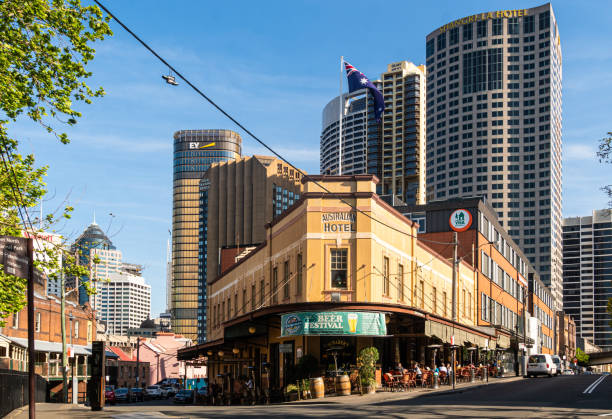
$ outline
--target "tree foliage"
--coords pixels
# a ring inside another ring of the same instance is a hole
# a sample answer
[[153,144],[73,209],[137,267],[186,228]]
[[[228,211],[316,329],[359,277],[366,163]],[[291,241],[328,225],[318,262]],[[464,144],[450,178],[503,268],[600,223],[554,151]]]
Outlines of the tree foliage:
[[[612,164],[612,132],[608,132],[606,137],[602,138],[599,142],[598,150],[597,155],[601,163],[602,162]],[[603,187],[602,186],[602,190],[612,199],[612,183]],[[612,200],[609,202],[609,206],[612,207]]]
[[[612,132],[608,132],[606,137],[602,138],[599,143],[599,148],[597,154],[601,162],[612,163]],[[611,199],[608,204],[612,209],[612,183],[601,188],[608,196]],[[612,328],[612,298],[609,298],[607,307],[607,311],[610,316],[609,323]]]
[[576,351],[575,356],[577,360],[579,365],[584,366],[588,366],[589,359],[589,355],[588,355],[583,351],[579,348],[576,348]]
[[[46,192],[44,178],[48,167],[36,167],[34,155],[20,155],[18,141],[9,135],[9,125],[19,120],[31,120],[65,144],[69,142],[68,134],[58,131],[57,126],[75,125],[82,113],[74,107],[79,102],[90,104],[92,98],[103,96],[103,88],[91,89],[85,81],[93,74],[86,69],[87,65],[94,57],[95,51],[91,44],[113,34],[108,24],[109,18],[104,16],[97,6],[82,6],[80,0],[1,0],[0,5],[0,155],[0,235],[21,236],[26,229],[36,233],[24,213],[18,212],[35,206]],[[25,279],[9,276],[0,271],[0,320],[22,308],[24,304]],[[60,256],[64,251],[63,246],[47,246],[44,251],[46,255],[36,262],[38,267],[51,275],[69,275],[81,273],[87,267],[78,267],[72,255],[63,254],[64,263],[60,265]],[[72,207],[65,207],[60,214],[49,214],[45,216],[43,230],[51,229],[58,219],[70,218]]]

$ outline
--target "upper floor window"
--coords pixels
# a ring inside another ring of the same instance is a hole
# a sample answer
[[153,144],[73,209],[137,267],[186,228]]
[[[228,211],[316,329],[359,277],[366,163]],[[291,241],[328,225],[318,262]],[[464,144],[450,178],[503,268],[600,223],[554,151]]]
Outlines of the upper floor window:
[[348,249],[331,249],[331,253],[330,255],[331,259],[330,263],[331,269],[331,283],[332,287],[336,288],[340,288],[347,289],[347,257]]

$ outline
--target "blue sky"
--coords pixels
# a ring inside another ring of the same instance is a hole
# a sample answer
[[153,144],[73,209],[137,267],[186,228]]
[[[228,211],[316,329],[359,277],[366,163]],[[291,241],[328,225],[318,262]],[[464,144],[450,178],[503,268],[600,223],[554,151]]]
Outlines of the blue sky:
[[[230,2],[105,0],[105,5],[184,74],[258,136],[299,167],[312,174],[319,171],[319,141],[322,108],[338,93],[339,56],[343,56],[373,80],[392,62],[403,60],[424,64],[425,36],[436,28],[460,17],[485,11],[533,7],[544,3],[531,1],[440,1],[432,2],[298,1]],[[171,225],[172,133],[179,129],[237,128],[185,85],[170,87],[159,77],[168,70],[116,24],[112,23],[115,36],[98,45],[96,58],[89,68],[94,74],[89,84],[106,88],[107,96],[82,109],[84,116],[70,132],[71,145],[62,145],[36,126],[20,122],[11,132],[21,140],[22,153],[34,152],[40,164],[49,164],[47,212],[67,201],[76,208],[72,220],[59,226],[62,234],[73,239],[91,222],[95,209],[98,223],[106,230],[127,261],[145,265],[144,275],[152,287],[152,315],[165,311],[165,276],[166,242]],[[553,1],[562,41],[563,65],[564,216],[586,215],[607,203],[598,187],[611,181],[612,168],[598,163],[594,156],[597,140],[612,130],[610,115],[612,107],[612,3],[606,2]],[[244,154],[269,154],[241,131]]]

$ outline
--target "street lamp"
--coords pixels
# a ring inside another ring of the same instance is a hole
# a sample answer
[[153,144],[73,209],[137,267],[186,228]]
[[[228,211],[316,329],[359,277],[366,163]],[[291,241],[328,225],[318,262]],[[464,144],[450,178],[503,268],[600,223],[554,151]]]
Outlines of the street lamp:
[[[71,366],[72,386],[72,404],[78,404],[78,384],[75,383],[75,378],[74,369],[76,361],[76,357],[74,353],[73,338],[73,323],[74,317],[72,311],[69,315],[70,327],[70,344],[71,354],[74,361]],[[70,358],[68,361],[70,362]]]

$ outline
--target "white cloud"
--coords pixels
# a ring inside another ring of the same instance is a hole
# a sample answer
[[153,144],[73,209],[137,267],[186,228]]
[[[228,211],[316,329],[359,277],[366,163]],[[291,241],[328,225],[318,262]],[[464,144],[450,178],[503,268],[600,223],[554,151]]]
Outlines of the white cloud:
[[564,161],[579,160],[595,160],[596,157],[594,149],[589,145],[579,144],[573,144],[564,146]]

